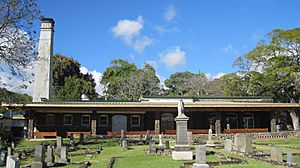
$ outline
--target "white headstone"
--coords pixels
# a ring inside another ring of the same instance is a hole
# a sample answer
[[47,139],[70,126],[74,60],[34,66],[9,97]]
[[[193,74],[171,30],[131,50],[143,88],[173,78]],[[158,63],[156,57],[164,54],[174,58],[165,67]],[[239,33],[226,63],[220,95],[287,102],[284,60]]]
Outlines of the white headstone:
[[11,156],[7,156],[6,167],[7,168],[19,168],[20,166],[19,160],[16,160],[18,159],[14,156],[10,155]]
[[196,163],[193,164],[193,168],[208,168],[209,166],[210,165],[206,164],[206,147],[203,145],[196,145]]
[[224,140],[224,151],[227,152],[231,152],[232,150],[232,140],[231,139],[228,139]]
[[282,154],[283,153],[281,149],[276,147],[272,147],[271,152],[271,160],[275,161],[282,162],[283,159]]
[[158,146],[162,148],[163,147],[162,136],[163,135],[159,134],[159,145]]

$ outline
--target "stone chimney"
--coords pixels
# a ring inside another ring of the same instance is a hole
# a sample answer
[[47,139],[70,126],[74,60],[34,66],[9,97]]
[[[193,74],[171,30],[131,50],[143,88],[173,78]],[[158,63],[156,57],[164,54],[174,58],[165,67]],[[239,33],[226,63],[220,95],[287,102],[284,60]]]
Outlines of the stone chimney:
[[35,77],[33,93],[33,102],[41,102],[43,98],[44,99],[51,100],[53,93],[53,66],[52,68],[53,62],[53,43],[54,25],[55,21],[51,18],[42,18],[41,20],[40,37],[39,41],[38,58],[35,68]]

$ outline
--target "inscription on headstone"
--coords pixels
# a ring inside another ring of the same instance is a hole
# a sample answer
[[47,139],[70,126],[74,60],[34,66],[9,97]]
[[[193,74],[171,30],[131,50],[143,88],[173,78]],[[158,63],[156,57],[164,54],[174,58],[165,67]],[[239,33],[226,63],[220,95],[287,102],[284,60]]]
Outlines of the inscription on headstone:
[[281,149],[276,147],[272,147],[271,152],[271,160],[275,161],[282,162],[283,159],[282,154],[282,150]]

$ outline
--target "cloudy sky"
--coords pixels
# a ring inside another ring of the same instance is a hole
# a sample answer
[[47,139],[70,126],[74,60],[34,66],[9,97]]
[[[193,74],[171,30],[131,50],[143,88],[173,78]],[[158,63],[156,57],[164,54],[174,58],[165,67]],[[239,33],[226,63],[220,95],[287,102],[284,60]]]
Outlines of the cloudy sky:
[[[195,0],[188,1],[158,0],[115,0],[105,1],[91,0],[87,1],[55,0],[48,1],[40,0],[38,4],[43,16],[55,18],[55,25],[54,52],[73,57],[81,63],[83,72],[89,72],[94,74],[95,79],[99,81],[103,72],[110,64],[111,60],[119,58],[125,59],[136,64],[141,67],[146,61],[155,67],[160,78],[165,80],[172,73],[183,71],[190,71],[196,73],[200,71],[211,77],[218,77],[225,73],[235,72],[232,63],[237,57],[246,53],[255,47],[256,43],[269,32],[276,28],[285,29],[300,27],[300,14],[299,9],[300,1],[294,0],[247,0],[241,1],[237,0],[217,1],[205,0],[201,1]],[[35,29],[39,31],[39,25],[37,21]]]

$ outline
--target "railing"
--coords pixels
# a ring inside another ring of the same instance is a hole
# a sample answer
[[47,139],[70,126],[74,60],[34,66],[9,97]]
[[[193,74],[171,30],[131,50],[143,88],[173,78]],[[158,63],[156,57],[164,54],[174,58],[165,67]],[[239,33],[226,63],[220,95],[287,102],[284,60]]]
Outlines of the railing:
[[57,136],[57,132],[33,132],[34,137],[56,137]]
[[268,128],[244,128],[242,129],[224,129],[224,133],[226,134],[237,133],[247,133],[262,132],[268,132]]
[[[193,133],[194,134],[208,134],[208,129],[188,129],[188,131]],[[176,134],[176,130],[165,130],[164,134],[173,135],[171,134]]]
[[75,138],[79,138],[80,134],[83,134],[85,136],[89,136],[93,134],[90,132],[68,132],[67,130],[66,135],[66,137],[69,137],[72,133],[74,137]]
[[[147,131],[130,131],[128,132],[124,132],[124,135],[147,135]],[[108,131],[107,134],[109,136],[120,136],[121,134],[121,132],[112,132]],[[155,131],[149,131],[149,134],[154,135],[155,133]]]

